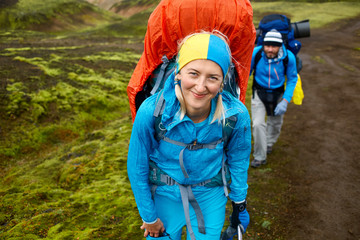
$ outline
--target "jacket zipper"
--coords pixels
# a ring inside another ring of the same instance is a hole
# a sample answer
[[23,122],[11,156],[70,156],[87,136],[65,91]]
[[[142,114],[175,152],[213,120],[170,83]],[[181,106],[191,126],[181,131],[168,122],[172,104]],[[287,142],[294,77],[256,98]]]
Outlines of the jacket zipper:
[[270,88],[271,72],[271,65],[269,62],[269,75],[268,84],[268,88]]

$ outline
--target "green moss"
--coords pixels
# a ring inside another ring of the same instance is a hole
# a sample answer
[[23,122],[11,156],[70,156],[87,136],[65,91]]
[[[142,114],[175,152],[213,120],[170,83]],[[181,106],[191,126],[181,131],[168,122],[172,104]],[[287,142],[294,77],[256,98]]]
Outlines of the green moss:
[[29,106],[27,99],[28,95],[24,92],[24,87],[23,83],[19,82],[16,83],[10,84],[9,84],[6,89],[9,93],[9,102],[6,108],[6,113],[11,116],[17,116],[23,112],[24,111],[28,110]]
[[327,62],[322,58],[320,57],[322,56],[313,56],[311,57],[312,59],[313,60],[319,63],[324,64]]
[[140,54],[136,54],[129,52],[99,52],[98,54],[94,55],[89,55],[81,58],[83,59],[83,60],[92,62],[96,62],[100,60],[115,61],[119,61],[125,63],[137,63],[141,55]]
[[157,0],[124,0],[120,2],[119,3],[114,5],[113,7],[117,8],[118,10],[121,9],[128,8],[136,6],[144,6],[157,4],[161,1]]
[[355,72],[356,71],[355,67],[348,65],[344,63],[339,63],[339,65],[343,67],[345,69],[351,72]]
[[[50,76],[55,77],[61,74],[62,72],[60,69],[56,68],[51,68],[49,67],[52,62],[50,59],[50,61],[46,61],[43,59],[39,57],[30,58],[20,57],[22,56],[18,56],[13,59],[16,60],[28,63],[32,65],[36,66],[41,70],[47,75]],[[56,61],[58,59],[52,59]]]
[[261,227],[266,229],[269,230],[270,230],[271,222],[266,220],[265,219],[261,225]]
[[143,37],[146,31],[148,18],[154,9],[156,7],[152,7],[142,12],[135,14],[130,17],[119,22],[112,23],[104,27],[93,32],[93,34],[104,34],[104,33],[115,36],[127,37],[130,41],[134,41],[134,37],[140,37],[135,41],[137,42],[141,42],[143,41]]
[[[114,74],[112,78],[111,79],[105,78],[100,74],[93,73],[87,74],[83,74],[69,73],[68,77],[72,80],[78,81],[85,84],[96,84],[112,89],[113,92],[124,92],[127,85],[125,82],[121,81],[116,81],[123,79],[131,77],[131,73],[126,73],[124,72],[122,77],[120,74]],[[105,96],[101,101],[107,101]],[[94,91],[97,91],[94,86]],[[98,103],[101,104],[100,102]]]
[[[71,46],[63,47],[65,46],[57,47],[33,47],[15,48],[5,48],[4,51],[9,53],[0,54],[6,56],[10,56],[18,54],[21,52],[31,51],[35,52],[36,51],[52,51],[67,50],[71,50],[80,49],[88,46],[85,45],[81,45],[83,46]],[[52,55],[52,61],[57,61],[61,59],[61,57],[56,55]],[[24,60],[21,58],[19,59],[15,59],[18,60]]]
[[15,52],[24,51],[28,51],[34,49],[29,47],[25,47],[23,48],[8,48],[4,49],[4,51]]
[[[112,236],[116,233],[124,233],[129,236],[129,224],[139,226],[140,222],[137,214],[133,215],[135,204],[125,170],[127,149],[127,144],[123,142],[128,140],[131,130],[129,118],[115,121],[102,130],[94,131],[100,139],[90,140],[86,137],[76,140],[79,142],[60,147],[57,151],[37,159],[37,162],[25,162],[16,172],[14,168],[7,173],[8,177],[1,182],[1,188],[4,192],[1,198],[1,214],[7,216],[1,220],[7,224],[5,238],[25,236],[32,234],[37,237],[46,237],[50,239],[61,239],[82,237],[86,239],[96,239],[100,236]],[[10,199],[16,198],[15,202]]]

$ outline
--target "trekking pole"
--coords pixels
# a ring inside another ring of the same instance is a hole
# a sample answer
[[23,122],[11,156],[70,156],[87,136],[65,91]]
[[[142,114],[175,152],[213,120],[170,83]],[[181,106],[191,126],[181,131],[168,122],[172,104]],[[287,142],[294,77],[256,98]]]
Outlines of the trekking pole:
[[243,240],[242,233],[242,227],[240,223],[235,230],[235,228],[234,228],[230,225],[221,235],[221,240],[227,240],[232,239],[232,238],[236,233],[237,231],[238,239],[239,240]]
[[237,227],[238,240],[243,240],[241,226],[241,225],[240,223]]

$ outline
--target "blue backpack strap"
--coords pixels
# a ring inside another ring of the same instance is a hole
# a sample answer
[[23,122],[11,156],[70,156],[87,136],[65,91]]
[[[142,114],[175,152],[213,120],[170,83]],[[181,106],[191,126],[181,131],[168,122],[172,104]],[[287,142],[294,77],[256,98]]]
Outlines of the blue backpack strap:
[[288,55],[285,55],[287,56],[283,59],[282,63],[283,62],[284,70],[284,74],[285,76],[287,72],[287,68],[289,60]]
[[[163,62],[160,68],[160,71],[157,78],[155,85],[151,91],[151,95],[154,95],[160,87],[160,86],[164,81],[164,79],[165,71],[170,62],[166,55],[165,54],[162,58],[162,62]],[[161,87],[163,87],[162,85]]]

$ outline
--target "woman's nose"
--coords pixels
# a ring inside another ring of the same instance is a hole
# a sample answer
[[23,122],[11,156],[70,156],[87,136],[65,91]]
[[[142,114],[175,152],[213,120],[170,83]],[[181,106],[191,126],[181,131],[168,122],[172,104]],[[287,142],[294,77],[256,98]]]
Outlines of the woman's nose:
[[200,77],[197,82],[196,87],[196,91],[200,93],[205,92],[206,90],[206,78],[204,77]]

